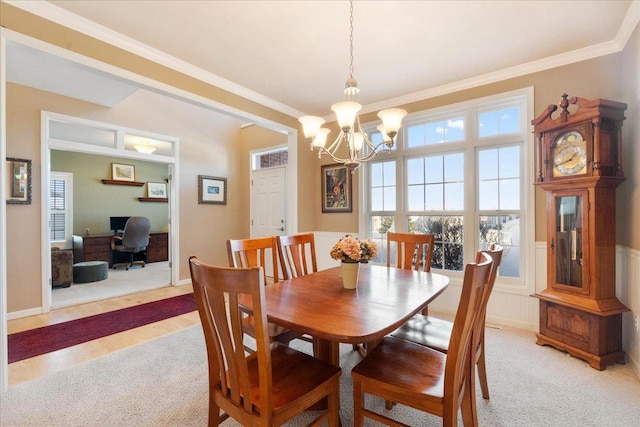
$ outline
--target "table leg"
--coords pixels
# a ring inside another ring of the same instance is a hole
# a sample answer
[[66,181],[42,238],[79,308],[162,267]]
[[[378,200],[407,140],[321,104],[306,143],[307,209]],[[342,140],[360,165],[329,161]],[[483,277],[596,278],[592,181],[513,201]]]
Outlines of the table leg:
[[[317,358],[329,363],[335,366],[339,366],[339,342],[330,341],[316,338],[314,336],[313,348],[314,356]],[[327,404],[326,399],[323,399],[310,408],[314,410],[327,409]],[[340,418],[340,426],[344,425],[343,424]]]

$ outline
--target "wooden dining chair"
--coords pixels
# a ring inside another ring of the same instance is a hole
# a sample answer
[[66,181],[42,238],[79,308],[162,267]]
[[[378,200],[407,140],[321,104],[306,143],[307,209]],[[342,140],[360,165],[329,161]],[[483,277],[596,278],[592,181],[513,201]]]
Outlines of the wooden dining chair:
[[[386,266],[412,270],[430,272],[433,254],[435,234],[421,234],[390,232],[386,232],[387,246]],[[364,358],[368,348],[372,347],[375,343],[365,343],[363,344],[353,344],[353,349],[359,351]],[[428,307],[425,307],[422,312],[423,316],[428,314]]]
[[[387,259],[386,263],[387,267],[394,266],[398,268],[429,272],[431,267],[435,237],[435,234],[417,234],[409,233],[387,232]],[[392,263],[392,250],[395,246],[395,259]]]
[[285,280],[309,274],[318,271],[316,258],[314,233],[305,233],[296,235],[280,236],[277,237],[278,252],[281,264],[282,273]]
[[[266,273],[268,265],[273,272],[273,278],[270,280],[275,283],[279,281],[278,260],[278,253],[276,237],[266,237],[232,240],[227,240],[227,250],[230,267],[241,268],[263,267],[264,282],[269,283],[270,279]],[[268,326],[269,335],[273,341],[282,343],[288,345],[290,341],[300,336],[300,334],[276,324],[269,323]],[[255,338],[255,334],[253,316],[246,314],[243,319],[243,328],[246,334]],[[253,352],[253,348],[245,347],[247,351]]]
[[[447,353],[453,328],[453,323],[449,321],[430,316],[416,315],[400,328],[394,332],[392,336],[414,342]],[[498,269],[501,263],[503,252],[503,246],[493,244],[486,252],[494,259],[489,283],[482,297],[481,313],[474,327],[474,362],[477,367],[479,381],[484,399],[490,399],[486,372],[485,355],[485,333],[487,305],[497,276]]]
[[[244,426],[279,426],[302,412],[321,399],[327,398],[328,407],[311,425],[319,425],[325,422],[330,426],[339,426],[339,383],[341,372],[340,368],[278,343],[272,346],[267,329],[267,319],[264,288],[265,284],[263,267],[255,267],[250,269],[217,267],[205,264],[192,255],[189,260],[190,270],[195,298],[204,333],[208,358],[209,382],[209,409],[208,426],[216,426],[230,416]],[[243,347],[242,313],[239,308],[238,299],[240,295],[249,295],[253,306],[257,353],[246,356]],[[225,299],[225,294],[228,299],[228,307]]]
[[493,262],[488,254],[478,253],[475,263],[466,264],[461,296],[456,314],[448,353],[443,353],[415,343],[393,337],[386,337],[359,363],[352,370],[354,397],[354,426],[359,427],[363,425],[365,416],[389,426],[407,426],[387,416],[365,408],[364,394],[370,394],[392,402],[398,403],[442,417],[444,426],[457,426],[458,412],[461,408],[465,427],[473,424],[474,418],[470,387],[472,331],[476,319],[480,314],[480,307],[484,290],[488,284]]

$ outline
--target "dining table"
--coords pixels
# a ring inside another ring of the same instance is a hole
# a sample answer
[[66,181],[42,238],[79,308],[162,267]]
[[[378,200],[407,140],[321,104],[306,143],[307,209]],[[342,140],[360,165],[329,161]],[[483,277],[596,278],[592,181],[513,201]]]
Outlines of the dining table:
[[[339,367],[339,343],[375,343],[402,325],[413,316],[421,311],[448,287],[449,279],[445,275],[429,272],[402,269],[363,262],[360,266],[357,287],[353,289],[344,289],[340,266],[281,281],[265,286],[266,315],[269,321],[313,337],[315,356]],[[251,301],[246,297],[239,301],[242,308],[248,312],[252,311]]]

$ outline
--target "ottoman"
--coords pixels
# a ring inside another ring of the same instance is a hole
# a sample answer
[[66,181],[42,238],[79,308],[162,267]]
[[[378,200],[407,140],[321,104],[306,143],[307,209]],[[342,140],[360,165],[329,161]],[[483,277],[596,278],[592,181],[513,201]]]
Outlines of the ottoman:
[[99,281],[107,279],[108,275],[108,263],[104,261],[88,261],[84,262],[80,262],[73,265],[73,283],[86,283]]

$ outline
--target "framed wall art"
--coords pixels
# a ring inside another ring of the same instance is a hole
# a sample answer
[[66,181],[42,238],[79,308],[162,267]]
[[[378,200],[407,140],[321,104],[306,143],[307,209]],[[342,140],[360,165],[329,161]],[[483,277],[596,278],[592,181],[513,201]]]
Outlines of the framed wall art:
[[112,163],[112,180],[117,181],[127,181],[131,182],[135,181],[135,167],[132,165]]
[[6,204],[31,204],[32,192],[32,164],[31,160],[25,159],[11,158],[7,157],[6,159],[7,181],[6,179],[7,186],[6,190],[7,197]]
[[167,188],[165,183],[151,182],[147,182],[147,198],[167,198]]
[[227,178],[199,175],[198,191],[199,195],[198,204],[217,204],[226,205],[227,201]]
[[322,186],[321,190],[322,198],[322,213],[343,213],[352,212],[352,187],[351,174],[348,168],[341,164],[321,165],[321,178]]

